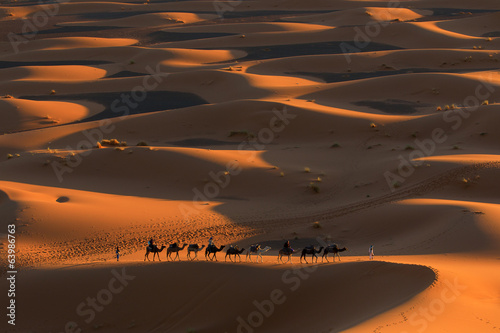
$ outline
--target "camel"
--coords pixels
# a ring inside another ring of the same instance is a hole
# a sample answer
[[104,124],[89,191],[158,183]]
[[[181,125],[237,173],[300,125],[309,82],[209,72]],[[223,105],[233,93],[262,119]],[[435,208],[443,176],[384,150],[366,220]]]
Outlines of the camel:
[[302,252],[300,259],[301,264],[302,263],[302,259],[303,257],[307,265],[308,263],[306,257],[307,254],[311,254],[312,256],[312,261],[314,264],[314,258],[316,258],[316,263],[318,259],[316,255],[316,254],[321,253],[324,247],[322,245],[319,250],[316,250],[314,246],[310,246],[303,249]]
[[144,260],[144,262],[147,258],[149,262],[150,261],[149,257],[149,253],[152,252],[153,254],[153,262],[156,255],[157,255],[160,262],[160,257],[159,253],[163,251],[163,250],[166,246],[163,245],[160,249],[157,247],[152,248],[149,246],[146,247],[146,252]]
[[333,253],[333,261],[335,261],[335,257],[337,256],[341,262],[339,252],[342,252],[347,250],[347,248],[346,247],[340,248],[339,249],[337,244],[332,244],[334,245],[330,245],[325,248],[324,251],[322,258],[322,263],[324,258],[326,258],[327,262],[329,262],[328,257],[328,253]]
[[239,260],[240,263],[241,261],[240,253],[241,254],[246,249],[242,248],[240,251],[238,246],[233,247],[233,245],[226,250],[225,262],[226,261],[228,256],[229,256],[231,262],[233,262],[231,258],[231,255],[234,255],[235,259],[235,263],[236,261],[236,256],[238,256]]
[[[219,248],[218,248],[214,245],[210,245],[212,246],[207,246],[205,252],[205,257],[208,262],[209,258],[212,262],[215,258],[215,261],[217,261],[217,257],[216,256],[217,252],[220,252],[225,246],[223,245]],[[212,258],[210,258],[210,254],[213,254]]]
[[283,256],[287,256],[288,258],[287,263],[290,262],[291,264],[291,255],[296,251],[291,248],[284,248],[280,250],[278,256],[278,264],[281,260],[282,263],[284,263],[282,259]]
[[251,256],[252,254],[256,254],[257,256],[257,264],[259,261],[259,256],[261,260],[261,262],[263,262],[262,253],[264,253],[270,250],[272,248],[268,246],[264,247],[266,248],[261,248],[259,244],[255,245],[251,245],[249,250],[247,252],[246,260],[247,262],[249,258],[251,263],[252,261]]
[[[205,246],[206,245],[202,245],[201,247],[197,244],[190,244],[187,249],[187,258],[190,260],[194,260],[194,259],[198,260],[197,255],[198,252],[202,250]],[[193,259],[191,256],[191,252],[193,252],[195,253],[195,257]]]
[[172,253],[176,253],[176,255],[173,260],[174,261],[178,258],[180,262],[181,260],[179,256],[179,251],[181,251],[189,244],[185,244],[185,242],[182,247],[180,247],[176,244],[178,243],[173,243],[167,248],[167,252],[166,254],[167,260],[172,259],[172,256],[171,258]]

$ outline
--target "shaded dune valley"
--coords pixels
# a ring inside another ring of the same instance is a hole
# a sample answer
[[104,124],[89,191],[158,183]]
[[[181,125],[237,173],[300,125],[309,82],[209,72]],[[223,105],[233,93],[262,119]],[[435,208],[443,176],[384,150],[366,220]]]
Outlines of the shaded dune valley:
[[49,1],[13,0],[0,2],[0,220],[2,332],[17,333],[143,332],[160,333],[335,333],[500,332],[500,131],[500,3],[496,0],[332,1],[248,0]]

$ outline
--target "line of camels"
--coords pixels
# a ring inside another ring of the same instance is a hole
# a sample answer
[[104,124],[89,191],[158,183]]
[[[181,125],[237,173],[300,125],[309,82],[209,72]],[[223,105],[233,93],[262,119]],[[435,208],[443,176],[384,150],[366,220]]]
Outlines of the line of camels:
[[[222,251],[225,247],[224,245],[217,247],[213,245],[208,246],[195,244],[184,244],[180,246],[176,242],[167,247],[164,245],[159,248],[147,246],[144,260],[150,261],[149,254],[153,252],[153,262],[156,255],[161,262],[160,254],[166,247],[166,257],[168,261],[180,260],[179,253],[187,246],[187,260],[198,260],[198,252],[205,250],[205,259],[208,261],[217,261],[217,253]],[[318,250],[315,246],[308,246],[301,250],[300,263],[304,259],[305,263],[308,263],[306,256],[311,254],[312,262],[319,260],[317,255],[323,251],[322,262],[326,259],[329,263],[328,254],[333,254],[333,262],[337,256],[340,262],[340,252],[346,251],[347,247],[339,248],[337,244],[333,244],[326,247],[321,246]],[[257,255],[257,263],[263,262],[262,254],[270,250],[272,247],[266,246],[262,248],[260,244],[256,244],[250,246],[246,253],[246,260],[252,262],[252,255]],[[235,263],[237,257],[241,263],[241,254],[246,250],[237,246],[231,246],[227,249],[224,261],[229,257],[230,261],[233,262],[232,255]],[[283,257],[287,258],[286,263],[291,262],[292,254],[298,251],[288,247],[283,247],[278,254],[278,263],[285,263]],[[171,257],[175,252],[175,257]],[[192,255],[194,252],[194,258]]]

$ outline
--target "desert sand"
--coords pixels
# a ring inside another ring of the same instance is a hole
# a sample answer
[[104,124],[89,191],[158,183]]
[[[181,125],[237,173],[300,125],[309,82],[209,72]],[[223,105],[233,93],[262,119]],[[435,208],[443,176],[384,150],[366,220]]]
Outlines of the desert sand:
[[[292,332],[407,333],[420,332],[500,332],[500,150],[500,3],[494,0],[334,1],[321,0],[191,1],[72,1],[38,2],[13,0],[0,3],[0,190],[2,301],[5,307],[1,332]],[[154,261],[144,260],[148,239],[153,238],[159,247],[174,243],[207,245],[211,236],[217,246],[225,246],[217,255],[218,262],[205,261],[205,247],[198,254],[198,260],[188,261],[185,247],[179,252],[180,262],[169,262],[164,249]],[[344,250],[336,260],[299,260],[301,250],[311,245],[320,248],[335,243]],[[245,261],[251,244],[271,247],[260,263]],[[286,239],[296,251],[290,263],[279,263],[276,258]],[[225,258],[227,249],[234,244],[243,249],[240,263]],[[368,259],[368,246],[374,245],[375,260]],[[118,263],[114,250],[121,249]]]

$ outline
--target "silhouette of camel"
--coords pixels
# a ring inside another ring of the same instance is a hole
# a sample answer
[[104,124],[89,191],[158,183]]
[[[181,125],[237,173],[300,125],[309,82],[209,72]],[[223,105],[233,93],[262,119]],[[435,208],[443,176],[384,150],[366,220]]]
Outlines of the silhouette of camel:
[[158,256],[159,261],[161,261],[160,258],[159,253],[163,251],[163,250],[166,246],[163,245],[160,249],[157,247],[152,248],[149,246],[146,247],[146,252],[144,260],[144,262],[147,258],[149,262],[149,253],[152,252],[153,254],[153,262],[156,255]]
[[[190,244],[187,249],[187,258],[192,261],[193,260],[195,259],[198,260],[197,255],[198,252],[202,250],[205,246],[206,245],[202,245],[201,247],[197,244]],[[191,256],[191,252],[193,252],[195,253],[195,257],[193,259]]]
[[279,251],[278,258],[278,264],[281,260],[281,263],[284,263],[282,259],[283,256],[287,256],[288,258],[287,263],[290,262],[291,264],[291,255],[296,251],[291,248],[283,248]]
[[303,249],[302,252],[300,259],[301,264],[302,263],[302,259],[303,257],[307,265],[308,263],[306,257],[307,254],[311,254],[312,256],[312,261],[314,264],[314,258],[316,259],[316,263],[318,259],[316,255],[316,254],[321,253],[324,247],[322,245],[319,250],[316,250],[314,246],[310,246]]
[[261,262],[263,262],[262,253],[264,253],[270,250],[272,248],[268,246],[262,249],[259,244],[255,245],[251,245],[248,251],[247,250],[246,260],[247,262],[249,258],[251,263],[252,261],[251,256],[252,254],[256,254],[257,256],[257,264],[259,261],[259,256],[261,260]]
[[179,256],[179,251],[183,250],[188,244],[186,244],[184,243],[182,247],[179,247],[177,243],[173,243],[167,248],[167,252],[166,254],[167,260],[172,259],[172,253],[176,253],[176,255],[173,260],[174,262],[176,258],[178,258],[180,262],[181,260]]
[[[216,256],[217,252],[220,252],[225,246],[223,245],[219,248],[218,248],[214,245],[210,245],[212,246],[207,246],[205,252],[205,257],[208,262],[209,258],[211,262],[212,261],[215,259],[215,261],[217,261],[217,257]],[[210,255],[213,254],[213,255],[210,259]]]
[[241,261],[240,253],[241,254],[246,249],[242,248],[240,251],[238,246],[232,247],[231,245],[226,251],[225,261],[226,261],[228,256],[229,256],[231,262],[233,262],[231,258],[231,255],[234,255],[235,259],[235,263],[236,261],[236,256],[238,256],[239,260],[240,263]]
[[347,248],[346,247],[340,248],[339,249],[337,244],[332,244],[334,245],[330,245],[325,248],[324,251],[322,258],[322,263],[324,258],[326,258],[327,262],[329,262],[328,257],[328,253],[333,253],[333,260],[335,263],[335,257],[337,256],[341,262],[339,252],[343,252],[347,250]]

